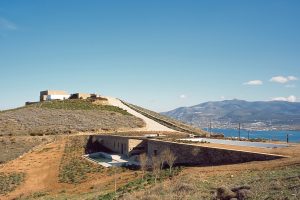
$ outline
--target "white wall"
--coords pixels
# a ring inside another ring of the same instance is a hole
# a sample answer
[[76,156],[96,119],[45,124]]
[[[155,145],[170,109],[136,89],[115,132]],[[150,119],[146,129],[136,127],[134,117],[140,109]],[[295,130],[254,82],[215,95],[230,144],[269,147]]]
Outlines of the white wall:
[[62,100],[67,99],[71,96],[69,95],[48,95],[46,99],[47,100]]

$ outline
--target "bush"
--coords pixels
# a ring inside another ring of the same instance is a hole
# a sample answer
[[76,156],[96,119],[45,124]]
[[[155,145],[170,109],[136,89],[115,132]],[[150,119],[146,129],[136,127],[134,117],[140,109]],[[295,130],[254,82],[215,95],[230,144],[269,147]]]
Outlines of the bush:
[[24,173],[14,173],[8,174],[0,173],[0,194],[5,194],[12,191],[19,185],[24,181]]
[[46,101],[32,106],[37,107],[53,109],[57,109],[74,110],[103,110],[115,112],[120,113],[124,115],[132,115],[125,110],[121,109],[121,108],[109,105],[102,105],[94,104],[89,100],[65,100],[63,101]]
[[[151,185],[155,184],[155,177],[152,173],[148,173],[146,174],[145,174],[144,178],[140,178],[130,182],[125,185],[117,190],[117,194],[113,193],[109,193],[105,195],[99,196],[98,199],[116,199],[126,194],[127,193],[131,193],[132,191],[136,191],[144,189],[148,186]],[[179,168],[175,167],[172,174],[169,173],[169,170],[162,170],[158,179],[159,182],[161,182],[172,177],[176,175],[178,175],[181,170],[181,168]]]

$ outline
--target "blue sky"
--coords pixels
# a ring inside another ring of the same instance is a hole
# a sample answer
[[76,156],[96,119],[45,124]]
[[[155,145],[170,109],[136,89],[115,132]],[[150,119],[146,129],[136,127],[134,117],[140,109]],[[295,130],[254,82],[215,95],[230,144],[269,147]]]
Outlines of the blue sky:
[[47,89],[59,89],[71,92],[95,92],[105,95],[114,96],[156,111],[166,111],[177,107],[197,104],[202,102],[236,98],[253,101],[260,100],[267,101],[272,99],[294,101],[300,101],[299,79],[300,75],[300,1],[281,0],[223,1],[106,1],[46,0],[8,1],[0,0],[0,110],[23,105],[25,101],[38,100],[39,91]]

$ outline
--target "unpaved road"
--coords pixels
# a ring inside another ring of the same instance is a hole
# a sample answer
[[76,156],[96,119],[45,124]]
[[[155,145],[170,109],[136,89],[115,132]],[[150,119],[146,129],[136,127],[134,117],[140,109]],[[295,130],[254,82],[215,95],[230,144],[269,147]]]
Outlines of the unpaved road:
[[146,127],[142,128],[139,128],[140,131],[159,131],[174,132],[178,132],[174,130],[162,125],[155,121],[151,119],[150,119],[143,115],[130,108],[124,104],[119,100],[115,98],[111,97],[104,97],[108,99],[108,103],[111,105],[127,110],[127,112],[141,119],[146,123]]

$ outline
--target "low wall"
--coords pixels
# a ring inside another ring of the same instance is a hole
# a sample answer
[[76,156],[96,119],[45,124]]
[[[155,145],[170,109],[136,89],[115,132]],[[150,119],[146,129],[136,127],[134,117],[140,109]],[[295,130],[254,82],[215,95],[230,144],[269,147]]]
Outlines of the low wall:
[[154,140],[148,140],[148,144],[147,153],[150,157],[157,153],[157,155],[165,149],[169,148],[175,154],[177,158],[174,164],[191,165],[218,165],[240,163],[254,161],[259,161],[272,160],[282,158],[281,156],[250,152],[238,151],[236,150],[222,149],[207,147],[203,147],[190,144],[177,143],[160,141]]

